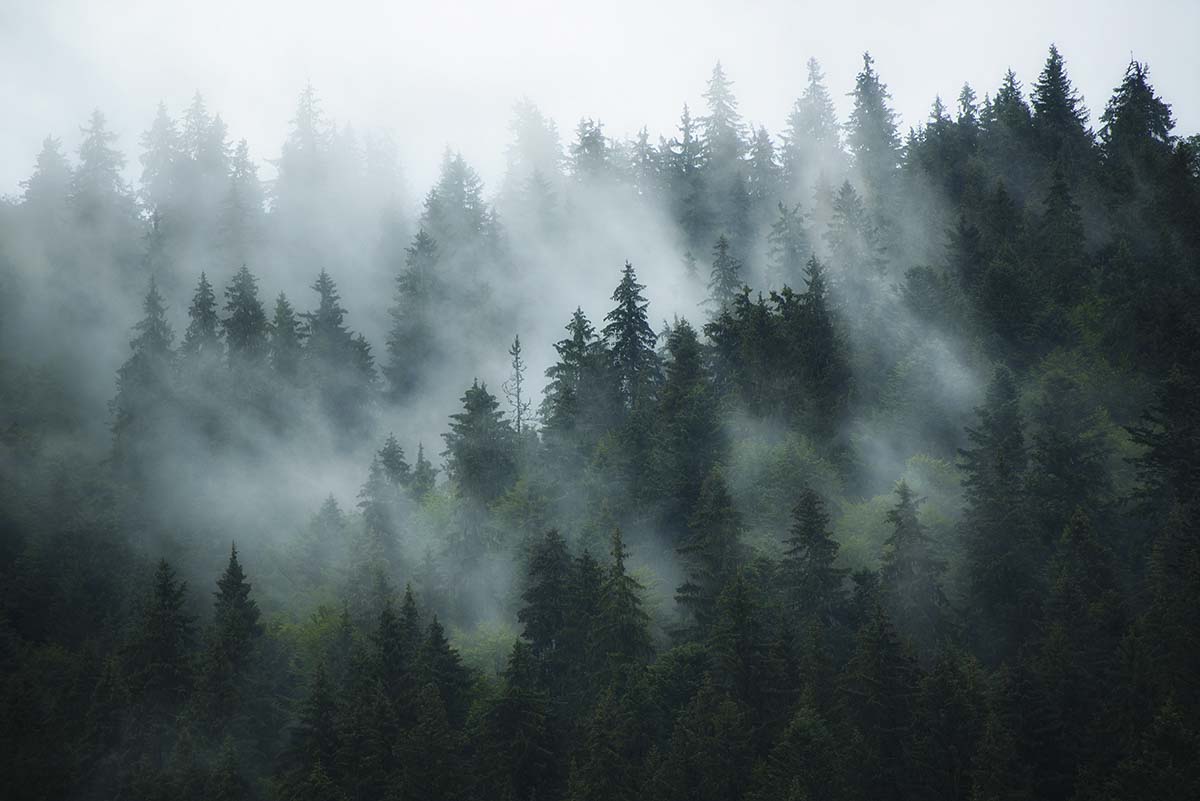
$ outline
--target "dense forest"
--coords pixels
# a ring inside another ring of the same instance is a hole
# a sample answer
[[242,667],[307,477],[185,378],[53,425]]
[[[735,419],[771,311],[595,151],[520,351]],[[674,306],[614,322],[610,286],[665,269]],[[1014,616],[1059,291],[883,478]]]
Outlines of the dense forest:
[[1144,64],[1131,60],[1094,123],[1054,46],[1037,77],[934,101],[927,120],[903,133],[877,65],[865,54],[842,121],[815,60],[781,133],[746,123],[726,69],[714,66],[699,108],[683,107],[676,131],[618,139],[589,117],[566,136],[527,99],[515,105],[503,180],[493,189],[452,149],[420,204],[409,201],[394,140],[328,119],[312,86],[301,92],[286,142],[258,162],[199,94],[177,116],[160,104],[129,162],[99,109],[83,125],[77,154],[48,137],[19,194],[0,201],[0,757],[6,799],[128,799],[837,801],[841,799],[1200,799],[1200,136],[1180,135]]

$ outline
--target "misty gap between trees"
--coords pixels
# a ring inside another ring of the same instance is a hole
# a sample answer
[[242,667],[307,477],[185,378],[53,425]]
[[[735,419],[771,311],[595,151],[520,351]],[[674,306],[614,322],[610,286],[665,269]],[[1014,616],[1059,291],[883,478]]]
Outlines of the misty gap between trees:
[[527,99],[515,104],[503,181],[492,188],[453,150],[421,203],[409,203],[394,140],[326,119],[316,90],[304,88],[277,160],[228,131],[211,97],[156,112],[138,141],[119,141],[98,109],[86,121],[77,153],[48,137],[19,195],[0,201],[0,751],[6,799],[116,799],[841,801],[1200,798],[1200,136],[1180,136],[1143,63],[1131,61],[1093,126],[1055,47],[1028,87],[1010,70],[998,87],[935,100],[927,120],[902,133],[877,65],[866,54],[843,121],[814,60],[782,133],[746,124],[723,65],[713,68],[701,108],[683,107],[676,130],[615,140],[591,117],[564,134]]

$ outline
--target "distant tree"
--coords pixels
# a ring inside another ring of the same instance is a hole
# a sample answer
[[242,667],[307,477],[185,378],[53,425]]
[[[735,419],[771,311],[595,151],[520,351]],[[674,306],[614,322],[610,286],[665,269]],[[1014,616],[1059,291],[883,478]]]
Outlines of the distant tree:
[[291,304],[282,292],[276,300],[269,336],[269,348],[271,365],[277,374],[288,380],[295,380],[299,375],[303,349],[302,344],[303,328]]
[[896,488],[897,503],[886,515],[892,531],[885,543],[880,572],[881,586],[884,596],[901,633],[925,654],[931,653],[950,633],[950,610],[940,582],[947,565],[935,552],[934,545],[918,517],[917,509],[919,502],[905,482],[901,481]]
[[709,295],[706,302],[712,305],[716,314],[727,307],[740,290],[742,285],[741,264],[731,253],[728,239],[722,234],[717,240],[713,249],[713,260],[708,287]]
[[463,411],[451,416],[450,431],[443,435],[448,476],[455,482],[464,497],[482,503],[490,503],[508,488],[515,477],[515,459],[512,428],[498,408],[498,401],[487,389],[486,385],[475,381],[462,397]]
[[652,396],[658,376],[658,362],[654,344],[657,338],[647,320],[647,302],[642,294],[645,287],[638,283],[632,264],[626,262],[622,272],[622,278],[612,296],[617,305],[605,316],[606,324],[602,331],[626,408],[631,410],[639,406]]
[[960,452],[966,508],[961,526],[968,583],[968,607],[976,617],[971,629],[980,640],[978,652],[994,662],[1012,656],[1029,635],[1036,588],[1037,554],[1025,514],[1026,505],[1024,481],[1027,459],[1024,441],[1024,426],[1014,377],[1007,369],[998,368],[990,383],[984,405],[977,410],[978,425],[966,429],[970,447]]
[[1082,169],[1089,166],[1093,147],[1091,131],[1087,126],[1088,112],[1066,73],[1064,61],[1056,46],[1051,45],[1046,62],[1031,92],[1032,118],[1033,128],[1039,150],[1046,159],[1066,165],[1072,178],[1078,178]]
[[511,371],[510,378],[502,387],[511,407],[515,433],[519,440],[524,434],[527,421],[532,402],[523,395],[526,367],[522,354],[522,349],[519,336],[515,336],[508,352],[511,358]]
[[899,163],[900,145],[895,119],[895,112],[889,107],[890,95],[874,68],[874,61],[867,52],[863,57],[863,67],[856,77],[853,108],[847,126],[847,141],[856,168],[863,177],[870,201],[887,203],[893,190]]
[[649,616],[642,606],[642,593],[644,588],[636,578],[628,573],[625,564],[628,554],[619,528],[613,529],[610,554],[612,559],[602,584],[596,647],[604,656],[609,674],[617,678],[623,669],[645,663],[654,654],[648,628]]
[[269,324],[261,302],[258,297],[257,280],[244,264],[238,271],[225,291],[226,302],[225,307],[226,316],[222,321],[231,366],[254,368],[266,358],[268,351]]
[[142,605],[141,618],[128,646],[128,673],[135,692],[154,714],[173,714],[181,708],[191,691],[193,650],[195,638],[194,621],[185,609],[186,583],[178,581],[175,572],[165,560],[160,560],[154,575],[152,588]]
[[411,398],[419,389],[430,365],[435,361],[437,349],[433,320],[435,293],[435,272],[438,262],[438,246],[422,228],[406,251],[405,266],[396,278],[396,297],[394,305],[389,309],[392,325],[387,341],[388,360],[382,371],[388,382],[388,397],[395,402]]
[[1135,60],[1131,60],[1120,85],[1115,90],[1100,118],[1102,124],[1099,136],[1107,166],[1114,171],[1118,187],[1128,190],[1132,180],[1154,176],[1164,167],[1170,155],[1172,138],[1171,133],[1175,125],[1170,106],[1157,95],[1149,82],[1148,66]]
[[731,581],[743,559],[741,536],[741,523],[728,488],[720,471],[715,468],[705,480],[693,514],[689,522],[690,536],[677,550],[685,564],[686,581],[676,589],[676,601],[690,614],[691,624],[703,634],[715,619],[717,599],[725,586]]
[[807,63],[808,82],[800,98],[796,100],[788,117],[781,150],[782,167],[785,184],[791,198],[809,190],[821,173],[831,177],[839,176],[841,169],[839,162],[841,156],[840,125],[837,120],[832,99],[824,83],[824,77],[818,62],[810,57]]
[[135,337],[130,344],[132,353],[118,371],[116,396],[110,405],[114,440],[114,458],[118,465],[137,472],[145,450],[156,436],[157,421],[164,419],[172,393],[170,370],[173,356],[172,345],[174,334],[165,316],[165,308],[155,282],[152,278],[143,303],[144,318],[134,326]]
[[439,471],[424,457],[423,444],[419,443],[417,459],[414,465],[412,477],[412,489],[415,497],[419,499],[423,498],[435,489],[436,481],[436,476]]
[[188,310],[189,323],[180,348],[180,357],[205,361],[219,360],[222,355],[223,347],[221,336],[221,321],[218,315],[215,295],[205,273],[201,272],[200,279]]
[[576,141],[570,146],[572,173],[578,181],[593,181],[605,179],[610,169],[608,146],[603,133],[601,121],[582,117],[576,129]]
[[845,591],[846,569],[835,567],[839,546],[829,531],[829,519],[820,496],[806,486],[792,512],[793,523],[785,541],[784,557],[780,564],[780,577],[789,611],[799,619],[813,618],[825,625],[834,625],[845,615],[847,599]]
[[797,286],[805,263],[813,253],[805,223],[805,216],[802,212],[799,204],[788,207],[781,203],[777,205],[778,215],[772,224],[767,238],[768,244],[768,283],[777,289],[786,286]]

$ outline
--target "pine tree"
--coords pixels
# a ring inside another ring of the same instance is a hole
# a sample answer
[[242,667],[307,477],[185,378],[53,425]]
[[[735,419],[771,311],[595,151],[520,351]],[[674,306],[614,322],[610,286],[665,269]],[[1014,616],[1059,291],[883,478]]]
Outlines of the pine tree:
[[40,224],[43,230],[54,232],[67,223],[67,204],[73,181],[71,166],[61,150],[61,142],[57,138],[48,137],[43,140],[32,176],[20,184],[22,205]]
[[524,435],[526,428],[531,401],[527,400],[523,394],[526,367],[522,354],[522,349],[519,336],[515,336],[508,352],[511,359],[511,375],[509,381],[505,382],[502,388],[513,411],[514,429],[519,441]]
[[423,444],[419,443],[417,459],[413,468],[412,483],[412,490],[415,497],[421,499],[428,495],[436,487],[436,477],[438,472],[424,456]]
[[238,142],[230,161],[228,183],[218,221],[218,233],[220,246],[227,263],[231,265],[244,264],[253,259],[263,238],[264,216],[264,194],[257,172],[257,167],[250,158],[247,140],[243,139]]
[[205,273],[201,272],[200,279],[188,310],[189,323],[180,348],[180,355],[185,358],[192,358],[200,360],[217,360],[222,354],[222,345],[220,327],[221,322],[218,316],[215,295]]
[[143,134],[140,142],[144,152],[140,159],[143,168],[140,179],[142,199],[150,209],[169,218],[176,209],[177,195],[177,183],[183,155],[179,132],[173,119],[169,116],[165,104],[160,102],[150,129]]
[[152,590],[142,607],[140,623],[134,632],[129,646],[127,674],[140,698],[152,711],[170,714],[181,707],[191,689],[191,662],[193,657],[194,625],[191,617],[185,610],[186,583],[177,580],[175,572],[166,560],[160,560],[154,576]]
[[1036,233],[1036,243],[1041,272],[1039,283],[1048,296],[1062,306],[1068,306],[1077,300],[1081,289],[1087,282],[1088,274],[1083,226],[1079,208],[1073,200],[1062,171],[1055,168],[1051,185],[1045,200],[1045,210]]
[[344,323],[346,309],[340,305],[341,299],[335,284],[326,271],[322,270],[312,288],[320,296],[317,310],[305,314],[305,346],[304,357],[309,379],[318,392],[323,409],[344,431],[362,434],[366,428],[375,380],[375,369],[369,346],[361,335],[353,335]]
[[269,344],[271,366],[277,374],[286,380],[293,381],[298,378],[302,354],[302,327],[292,306],[284,294],[280,293],[276,300],[273,317],[270,325]]
[[880,573],[881,585],[893,618],[902,634],[925,654],[931,653],[949,634],[949,608],[940,580],[947,565],[934,551],[934,546],[918,517],[917,509],[920,502],[902,480],[896,487],[897,504],[887,513],[887,521],[894,527],[885,544]]
[[856,635],[855,649],[841,678],[841,688],[847,715],[857,734],[854,755],[854,780],[860,795],[870,798],[898,800],[907,797],[908,772],[905,763],[905,747],[911,732],[913,695],[915,691],[916,669],[904,649],[883,607],[874,602]]
[[740,797],[750,778],[753,753],[749,740],[746,713],[726,694],[706,680],[676,720],[669,747],[664,754],[651,783],[651,796],[666,801],[719,801]]
[[550,529],[541,540],[532,546],[525,578],[526,587],[521,596],[523,605],[518,614],[518,621],[524,625],[523,636],[529,643],[530,655],[539,667],[539,682],[546,687],[554,687],[567,668],[561,652],[568,616],[571,558],[564,541],[556,530]]
[[257,280],[244,264],[234,276],[230,284],[225,290],[225,308],[226,316],[222,321],[231,366],[253,369],[267,357],[269,324],[261,302],[258,297]]
[[741,289],[742,284],[741,273],[741,262],[731,254],[728,240],[723,233],[717,240],[713,249],[713,260],[708,287],[709,294],[706,302],[714,308],[716,314],[725,309],[733,300]]
[[829,519],[820,495],[806,486],[801,492],[799,501],[792,511],[793,523],[785,540],[784,557],[780,564],[780,576],[789,611],[799,620],[813,618],[828,626],[835,624],[845,616],[847,599],[844,588],[847,570],[835,567],[839,546],[829,531]]
[[774,287],[796,286],[801,279],[805,263],[812,254],[812,248],[805,225],[805,217],[798,203],[790,207],[778,203],[778,216],[772,224],[767,238],[769,250],[768,255],[769,284]]
[[985,404],[976,410],[979,425],[966,429],[971,448],[960,452],[966,502],[962,530],[968,586],[968,607],[977,617],[972,626],[980,647],[977,651],[993,662],[1013,656],[1029,634],[1037,561],[1025,512],[1024,476],[1027,460],[1024,442],[1024,423],[1020,413],[1015,379],[1007,369],[998,368],[989,385]]
[[487,389],[486,385],[475,381],[462,397],[463,411],[451,416],[450,431],[444,434],[447,474],[465,498],[481,503],[490,503],[507,489],[515,478],[515,454],[513,444],[513,430],[498,408],[498,401]]
[[612,296],[617,305],[605,316],[606,324],[601,333],[609,348],[610,356],[626,409],[633,410],[651,398],[658,376],[658,361],[654,346],[657,338],[647,320],[647,302],[642,293],[645,286],[637,282],[633,266],[626,261],[622,273],[622,278]]
[[473,678],[471,672],[462,662],[458,652],[447,641],[443,628],[435,615],[430,624],[420,654],[421,664],[430,681],[437,689],[444,706],[448,722],[453,729],[461,730],[466,723],[471,706]]
[[572,173],[577,181],[590,182],[605,179],[610,169],[609,149],[603,133],[601,121],[581,117],[576,129],[576,141],[570,148]]
[[251,587],[239,562],[235,543],[231,548],[231,555],[226,569],[217,583],[214,606],[214,641],[223,656],[234,670],[242,669],[248,662],[254,643],[264,632],[259,620],[260,612],[256,603],[250,596]]
[[435,272],[439,260],[437,243],[421,228],[410,247],[406,249],[405,266],[396,279],[396,299],[389,311],[393,323],[387,339],[388,364],[382,369],[389,386],[389,398],[394,402],[411,398],[420,388],[429,366],[436,361],[437,346],[432,316],[434,312]]
[[704,242],[708,232],[710,217],[705,194],[706,149],[697,131],[697,125],[685,103],[680,119],[678,136],[660,144],[667,188],[674,216],[684,233],[687,246],[694,249]]
[[146,450],[156,436],[156,425],[163,420],[172,392],[170,377],[173,332],[165,317],[163,300],[152,277],[143,304],[144,318],[133,327],[136,335],[129,345],[133,353],[118,371],[116,396],[110,405],[113,420],[114,460],[123,468],[138,471]]
[[874,68],[874,61],[868,52],[863,55],[863,67],[856,77],[855,89],[853,93],[854,104],[847,126],[847,141],[856,168],[862,176],[872,201],[886,203],[891,197],[899,164],[900,144],[895,121],[895,112],[889,107],[890,95]]
[[105,116],[97,109],[92,114],[87,127],[81,129],[83,139],[79,151],[79,162],[72,175],[70,202],[77,221],[109,237],[128,231],[134,219],[134,200],[122,176],[125,160],[121,153],[113,147],[118,135],[109,131]]
[[410,467],[406,461],[403,450],[395,438],[390,432],[382,448],[378,451],[377,456],[385,478],[395,488],[406,488],[410,485],[412,480]]
[[817,60],[810,58],[807,63],[808,81],[804,92],[795,102],[787,120],[787,128],[784,134],[781,157],[784,181],[791,197],[807,191],[814,185],[819,174],[837,176],[841,169],[840,161],[841,153],[840,130],[831,96],[825,86],[823,73]]
[[665,527],[678,537],[682,523],[693,508],[703,483],[722,452],[724,438],[718,415],[717,399],[711,389],[711,380],[704,364],[704,355],[696,332],[686,320],[679,320],[668,330],[666,346],[665,375],[656,408],[651,459],[651,480],[645,490],[663,506],[662,517]]
[[1064,60],[1055,46],[1051,45],[1046,62],[1031,92],[1033,130],[1042,155],[1052,162],[1057,161],[1066,165],[1071,177],[1077,177],[1089,161],[1093,145],[1091,131],[1087,128],[1088,111],[1066,74]]
[[1120,86],[1116,88],[1100,118],[1102,124],[1099,135],[1107,166],[1117,172],[1117,186],[1129,191],[1131,179],[1154,176],[1163,169],[1170,155],[1173,128],[1176,124],[1171,114],[1171,106],[1159,98],[1149,83],[1147,65],[1131,59]]
[[340,745],[337,729],[338,710],[335,688],[323,663],[319,663],[314,674],[308,693],[301,704],[298,719],[292,731],[287,756],[290,775],[285,778],[285,784],[298,792],[309,780],[312,772],[318,765],[332,783],[336,780],[336,776],[329,777],[327,772],[337,768],[337,756]]
[[649,617],[642,607],[642,593],[644,588],[638,580],[627,572],[625,564],[628,554],[619,528],[613,529],[610,553],[612,560],[604,578],[601,593],[600,618],[598,622],[596,648],[606,657],[608,674],[616,679],[628,667],[642,664],[651,657],[653,650],[648,629]]
[[689,539],[677,549],[685,565],[687,580],[676,590],[676,601],[687,610],[691,619],[691,625],[701,633],[705,632],[715,619],[717,599],[725,586],[734,576],[743,559],[741,541],[741,523],[723,476],[715,467],[702,486],[695,510],[689,522]]

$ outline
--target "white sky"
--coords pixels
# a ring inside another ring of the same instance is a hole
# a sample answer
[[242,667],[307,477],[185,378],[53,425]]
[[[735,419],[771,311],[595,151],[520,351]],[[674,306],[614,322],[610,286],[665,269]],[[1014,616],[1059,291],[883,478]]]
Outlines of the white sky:
[[923,118],[937,93],[949,103],[965,80],[981,94],[994,89],[1010,65],[1028,87],[1054,40],[1066,58],[1070,74],[1096,118],[1132,55],[1150,64],[1152,82],[1174,109],[1180,134],[1200,130],[1200,0],[1097,1],[1003,0],[972,5],[961,0],[909,3],[884,0],[751,0],[704,2],[604,0],[585,4],[539,0],[344,0],[324,3],[283,0],[0,0],[0,194],[17,192],[46,134],[60,135],[71,152],[79,142],[78,127],[96,105],[105,111],[133,168],[139,134],[147,128],[160,98],[177,115],[197,88],[227,121],[233,138],[247,137],[256,160],[277,156],[300,87],[311,78],[329,115],[362,130],[383,127],[395,132],[411,191],[424,193],[446,144],[461,150],[493,188],[501,172],[511,104],[525,94],[558,122],[566,140],[580,115],[599,116],[610,135],[632,134],[645,123],[654,135],[670,133],[684,100],[697,105],[712,64],[719,58],[734,81],[744,117],[777,133],[804,81],[807,57],[820,59],[843,118],[863,49],[871,51],[905,127]]

